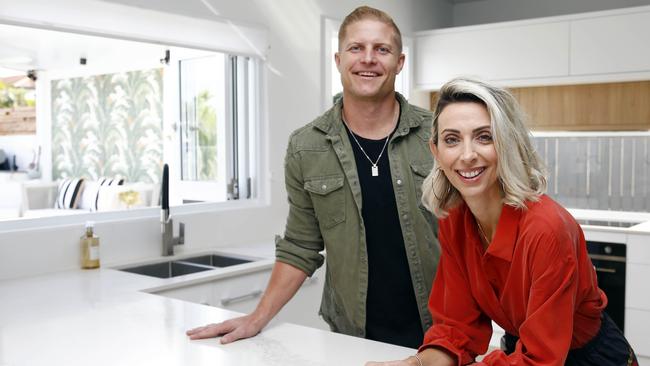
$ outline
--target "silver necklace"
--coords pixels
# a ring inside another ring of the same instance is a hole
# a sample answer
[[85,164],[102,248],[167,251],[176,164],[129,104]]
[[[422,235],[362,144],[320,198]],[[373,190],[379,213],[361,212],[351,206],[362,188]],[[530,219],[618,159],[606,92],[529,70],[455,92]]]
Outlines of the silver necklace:
[[490,243],[490,239],[489,241],[488,238],[478,220],[476,220],[477,226],[479,230],[479,232],[483,239],[484,239],[486,244],[488,244]]
[[365,151],[362,146],[357,139],[354,133],[350,128],[345,120],[341,112],[342,121],[345,126],[350,133],[356,143],[364,155],[371,164],[371,173],[373,177],[379,176],[378,164],[384,152],[388,142],[390,135],[390,133],[386,138],[383,146],[378,157],[374,163],[369,156]]

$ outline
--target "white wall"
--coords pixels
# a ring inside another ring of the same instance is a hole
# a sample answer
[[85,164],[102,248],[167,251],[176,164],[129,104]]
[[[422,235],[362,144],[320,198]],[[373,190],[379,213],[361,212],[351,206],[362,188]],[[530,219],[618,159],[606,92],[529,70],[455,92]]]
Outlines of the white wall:
[[[355,7],[366,4],[389,12],[406,35],[418,30],[450,26],[451,8],[446,0],[412,0],[404,1],[380,0],[363,1],[349,0],[242,0],[238,1],[220,0],[204,0],[209,2],[222,17],[263,26],[269,30],[267,89],[268,123],[268,152],[270,179],[270,205],[263,207],[187,215],[180,217],[186,224],[188,249],[204,247],[232,245],[255,242],[272,241],[275,234],[282,234],[288,209],[284,185],[283,162],[288,135],[295,129],[309,122],[321,113],[321,18],[326,17],[341,19]],[[56,258],[69,258],[52,269],[71,269],[77,267],[77,238],[82,232],[82,225],[57,228],[56,226],[41,230],[28,230],[0,233],[0,269],[3,259],[22,246],[34,242],[49,248],[61,248]],[[126,260],[124,250],[116,251],[115,246],[140,255],[156,255],[157,249],[143,249],[142,237],[157,238],[155,219],[147,219],[137,223],[121,224],[99,223],[96,230],[101,233],[106,263],[118,262]],[[181,15],[209,19],[214,18],[200,0],[184,2],[173,0],[114,0],[108,1]],[[16,271],[0,271],[0,279],[16,276]],[[130,230],[139,231],[130,236]]]
[[650,5],[650,0],[526,0],[474,0],[476,1],[458,2],[453,7],[453,26],[462,26],[506,21],[553,16],[579,13],[614,9],[637,6]]

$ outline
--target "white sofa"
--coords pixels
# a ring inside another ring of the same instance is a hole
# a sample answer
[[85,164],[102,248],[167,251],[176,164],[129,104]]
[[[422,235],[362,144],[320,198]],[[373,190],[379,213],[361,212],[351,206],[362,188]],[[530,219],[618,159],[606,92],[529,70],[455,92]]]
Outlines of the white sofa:
[[[94,181],[84,181],[73,209],[54,208],[58,193],[59,182],[30,182],[23,184],[22,216],[31,218],[67,215],[100,211],[100,212],[154,206],[158,205],[160,191],[159,184],[133,183],[111,186],[101,186],[96,197],[92,191],[93,197],[84,197],[84,187],[91,187]],[[126,192],[136,196],[138,201],[129,206],[120,198]]]
[[22,200],[22,196],[21,192],[23,183],[28,179],[26,172],[16,172],[0,171],[0,219],[13,219],[21,216]]

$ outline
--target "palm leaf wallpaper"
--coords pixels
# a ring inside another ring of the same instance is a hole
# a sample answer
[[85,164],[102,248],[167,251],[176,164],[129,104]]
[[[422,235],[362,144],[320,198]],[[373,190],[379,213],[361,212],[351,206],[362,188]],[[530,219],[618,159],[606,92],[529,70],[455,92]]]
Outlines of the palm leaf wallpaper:
[[162,137],[163,91],[162,78],[163,69],[145,70],[58,80],[52,81],[52,144],[53,178],[82,177],[94,180],[103,177],[123,177],[128,182],[158,183],[161,172],[163,150]]

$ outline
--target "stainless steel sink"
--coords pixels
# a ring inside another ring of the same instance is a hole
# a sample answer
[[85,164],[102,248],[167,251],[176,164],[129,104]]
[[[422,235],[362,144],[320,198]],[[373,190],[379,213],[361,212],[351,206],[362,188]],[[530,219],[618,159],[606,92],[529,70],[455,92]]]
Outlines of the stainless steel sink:
[[187,258],[182,259],[183,262],[187,262],[215,267],[226,267],[234,265],[252,262],[252,260],[250,260],[234,257],[215,254],[208,254],[210,255],[205,255]]
[[136,265],[128,267],[116,268],[119,270],[132,273],[161,278],[170,278],[205,271],[214,270],[219,268],[252,262],[256,259],[246,259],[218,254],[204,254],[197,256],[166,261],[157,263]]
[[143,265],[119,269],[123,271],[160,278],[169,278],[194,273],[216,269],[208,266],[199,266],[189,263],[184,263],[180,261],[168,261],[159,263]]

